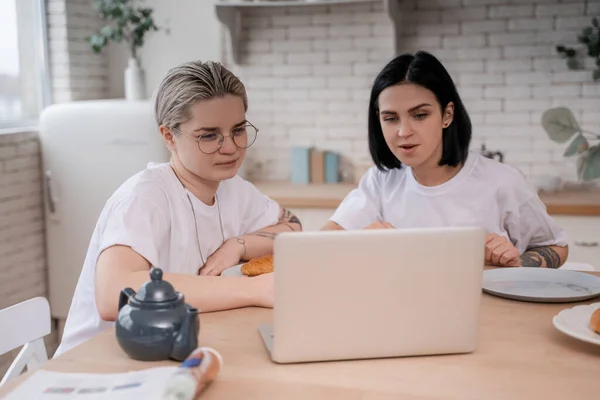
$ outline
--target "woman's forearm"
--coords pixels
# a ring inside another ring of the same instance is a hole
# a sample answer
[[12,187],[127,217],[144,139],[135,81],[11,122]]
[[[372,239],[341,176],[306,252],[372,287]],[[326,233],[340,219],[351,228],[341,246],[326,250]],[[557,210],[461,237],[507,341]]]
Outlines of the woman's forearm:
[[329,220],[320,230],[324,231],[335,230],[344,230],[344,228],[340,226],[340,225],[333,221]]
[[[185,302],[203,312],[217,311],[250,306],[263,306],[261,302],[263,295],[257,281],[243,277],[202,276],[171,273],[164,273],[162,278],[172,284],[176,291],[182,292],[185,297]],[[150,265],[145,259],[128,247],[122,246],[115,246],[104,251],[98,260],[95,281],[95,295],[98,312],[103,320],[114,321],[118,313],[118,303],[121,290],[128,287],[136,291],[140,288],[142,284],[150,279]]]
[[567,258],[568,254],[568,246],[543,246],[539,247],[534,247],[529,249],[521,255],[521,265],[524,267],[557,268],[563,265]]
[[245,261],[255,258],[262,257],[273,253],[273,246],[275,237],[282,232],[288,232],[301,231],[302,227],[301,223],[297,216],[282,207],[280,214],[279,220],[277,224],[264,228],[252,233],[235,238],[230,239],[239,243],[245,247],[243,251],[241,259]]

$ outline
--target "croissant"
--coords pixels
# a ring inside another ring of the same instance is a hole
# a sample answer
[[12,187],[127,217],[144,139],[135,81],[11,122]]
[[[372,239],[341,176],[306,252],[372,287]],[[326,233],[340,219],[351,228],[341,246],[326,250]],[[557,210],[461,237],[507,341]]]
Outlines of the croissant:
[[246,263],[241,266],[241,272],[245,275],[251,277],[267,273],[273,272],[274,267],[273,256],[271,255],[261,257],[252,259]]
[[598,309],[592,314],[590,322],[590,326],[596,333],[600,334],[600,309]]

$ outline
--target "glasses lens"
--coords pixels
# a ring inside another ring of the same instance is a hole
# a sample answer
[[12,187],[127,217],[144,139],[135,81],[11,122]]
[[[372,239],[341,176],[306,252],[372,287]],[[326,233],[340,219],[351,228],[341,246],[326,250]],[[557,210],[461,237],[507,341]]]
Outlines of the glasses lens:
[[247,125],[237,130],[233,134],[233,139],[235,144],[238,148],[245,149],[251,146],[255,141],[257,137],[257,129],[251,125]]
[[217,132],[208,133],[201,135],[198,139],[198,146],[201,152],[208,154],[215,153],[220,148],[224,138],[222,134]]

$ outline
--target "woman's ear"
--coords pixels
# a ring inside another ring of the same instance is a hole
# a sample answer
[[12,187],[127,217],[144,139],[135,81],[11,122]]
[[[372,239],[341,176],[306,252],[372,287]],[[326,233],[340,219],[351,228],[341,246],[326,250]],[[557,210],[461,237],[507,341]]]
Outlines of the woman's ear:
[[168,148],[172,151],[176,151],[174,136],[171,129],[163,125],[159,126],[159,130],[164,141]]
[[453,102],[449,102],[444,111],[443,118],[443,128],[446,128],[452,123],[454,114],[454,106]]

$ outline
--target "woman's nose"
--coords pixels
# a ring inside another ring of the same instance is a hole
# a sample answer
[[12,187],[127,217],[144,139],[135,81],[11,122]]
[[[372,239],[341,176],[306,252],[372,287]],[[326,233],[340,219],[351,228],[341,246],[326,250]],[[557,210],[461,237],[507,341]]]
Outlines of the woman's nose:
[[409,123],[401,123],[398,128],[397,135],[400,137],[405,138],[410,136],[414,133],[412,127]]
[[232,136],[226,136],[223,138],[223,142],[220,151],[223,154],[229,154],[234,153],[237,149],[237,147],[234,142]]

